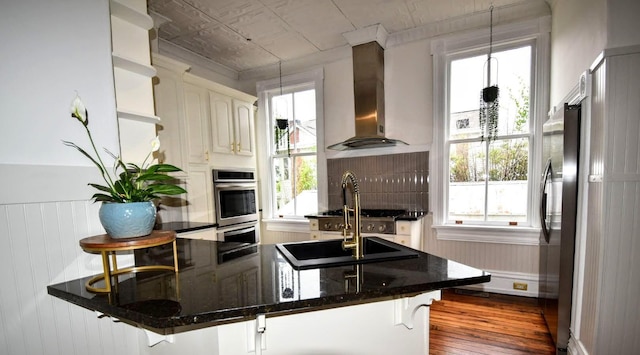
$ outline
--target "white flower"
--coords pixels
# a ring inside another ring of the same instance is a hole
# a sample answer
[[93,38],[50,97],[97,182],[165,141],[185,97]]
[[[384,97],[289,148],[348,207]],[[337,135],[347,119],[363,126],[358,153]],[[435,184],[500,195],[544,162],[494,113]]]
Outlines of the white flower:
[[75,99],[74,99],[70,108],[71,116],[77,118],[83,125],[87,126],[88,124],[88,116],[86,108],[80,98],[79,95],[76,95]]
[[155,152],[159,150],[160,148],[160,141],[158,136],[155,137],[155,138],[151,140],[152,153],[153,152]]

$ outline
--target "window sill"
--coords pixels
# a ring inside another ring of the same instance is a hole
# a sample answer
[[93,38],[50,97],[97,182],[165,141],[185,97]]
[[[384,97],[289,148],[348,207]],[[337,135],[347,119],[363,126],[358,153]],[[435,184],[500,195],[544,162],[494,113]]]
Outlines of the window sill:
[[484,226],[438,225],[433,227],[437,233],[437,240],[456,241],[482,243],[513,244],[516,245],[539,245],[540,228],[532,227],[506,227]]
[[268,231],[286,232],[305,233],[310,233],[309,220],[305,219],[283,219],[262,219],[262,222],[265,226]]

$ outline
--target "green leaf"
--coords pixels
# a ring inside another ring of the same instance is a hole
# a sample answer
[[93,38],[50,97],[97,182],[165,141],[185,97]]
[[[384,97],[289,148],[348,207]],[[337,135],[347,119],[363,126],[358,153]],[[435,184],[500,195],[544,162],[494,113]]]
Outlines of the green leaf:
[[64,145],[72,147],[76,149],[85,156],[89,159],[97,166],[103,176],[105,172],[102,166],[90,155],[84,150],[80,147],[75,144],[75,143],[67,141],[63,141]]
[[163,174],[144,173],[137,178],[137,181],[161,181],[172,180],[176,178]]
[[188,192],[187,191],[181,187],[175,185],[159,184],[152,184],[148,187],[147,191],[151,191],[155,194],[176,195],[184,193]]
[[92,196],[92,199],[96,200],[94,201],[96,202],[125,202],[120,199],[113,197],[115,196],[97,193]]
[[169,172],[174,172],[181,171],[183,170],[173,165],[167,164],[156,164],[156,165],[149,167],[148,171],[153,169],[154,172],[160,172],[164,173]]
[[107,192],[110,193],[113,191],[110,188],[105,186],[92,183],[87,184],[89,185],[101,191]]

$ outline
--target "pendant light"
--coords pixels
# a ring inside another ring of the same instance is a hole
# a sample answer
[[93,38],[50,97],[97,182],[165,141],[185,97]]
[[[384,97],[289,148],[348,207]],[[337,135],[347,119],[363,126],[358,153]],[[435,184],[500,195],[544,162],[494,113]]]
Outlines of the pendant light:
[[[278,146],[283,135],[286,134],[287,142],[287,153],[290,157],[290,133],[289,128],[288,119],[284,118],[280,118],[276,117],[275,136],[275,142],[276,150]],[[281,60],[279,63],[279,78],[280,96],[282,97],[283,93],[282,82],[282,73]]]
[[[484,142],[485,137],[488,142],[496,139],[497,135],[499,107],[499,89],[497,83],[497,59],[492,57],[492,45],[493,23],[493,5],[490,6],[490,33],[489,54],[488,58],[483,67],[483,76],[486,72],[486,79],[483,77],[483,85],[486,81],[486,85],[481,91],[479,115],[480,128],[482,133],[481,137]],[[495,80],[492,79],[492,61],[495,68]]]

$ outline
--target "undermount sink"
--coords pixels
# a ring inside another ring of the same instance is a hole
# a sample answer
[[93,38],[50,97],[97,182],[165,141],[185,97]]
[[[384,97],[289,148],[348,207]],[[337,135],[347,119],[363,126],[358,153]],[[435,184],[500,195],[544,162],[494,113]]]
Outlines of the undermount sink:
[[280,251],[293,267],[298,270],[338,266],[387,261],[416,257],[419,254],[414,250],[386,240],[376,237],[363,237],[364,249],[364,257],[358,260],[353,257],[351,250],[344,250],[342,247],[342,239],[319,241],[311,241],[276,244],[276,248]]

